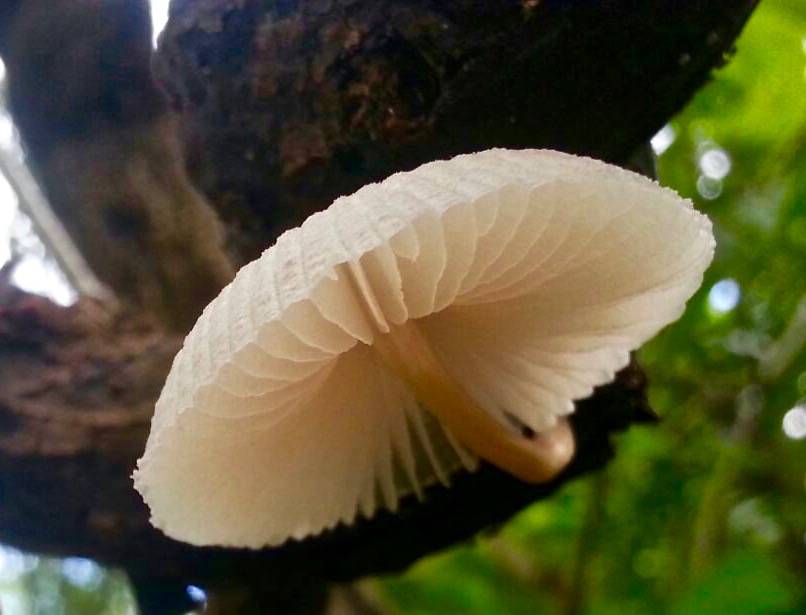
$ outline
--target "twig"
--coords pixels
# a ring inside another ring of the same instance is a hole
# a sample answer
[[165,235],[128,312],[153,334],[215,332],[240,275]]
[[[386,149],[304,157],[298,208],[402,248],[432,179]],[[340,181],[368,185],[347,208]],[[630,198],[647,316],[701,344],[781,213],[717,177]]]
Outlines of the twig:
[[109,303],[115,303],[115,298],[111,291],[96,277],[84,258],[55,215],[47,200],[27,167],[8,152],[0,150],[0,170],[18,196],[20,208],[31,219],[37,233],[52,254],[73,287],[81,294]]

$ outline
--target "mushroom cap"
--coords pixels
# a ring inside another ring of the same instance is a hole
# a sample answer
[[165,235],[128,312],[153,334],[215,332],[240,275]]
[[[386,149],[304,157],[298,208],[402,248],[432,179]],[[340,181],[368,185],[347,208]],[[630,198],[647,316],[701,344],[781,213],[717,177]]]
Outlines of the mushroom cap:
[[714,243],[710,222],[687,201],[645,177],[593,160],[545,150],[491,150],[428,164],[360,189],[282,235],[260,258],[245,266],[202,314],[175,359],[155,411],[146,450],[135,473],[135,485],[151,509],[153,525],[185,542],[257,548],[311,535],[383,508],[395,510],[400,499],[438,481],[448,484],[453,471],[477,468],[478,460],[418,404],[410,390],[373,352],[373,338],[414,318],[451,375],[490,414],[505,424],[512,417],[540,433],[628,363],[629,353],[679,317],[713,257]]

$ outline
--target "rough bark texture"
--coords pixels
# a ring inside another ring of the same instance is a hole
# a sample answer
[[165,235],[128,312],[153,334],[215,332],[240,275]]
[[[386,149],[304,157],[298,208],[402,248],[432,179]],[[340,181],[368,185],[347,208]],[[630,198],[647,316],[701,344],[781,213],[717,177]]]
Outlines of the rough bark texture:
[[724,58],[755,0],[677,0],[576,2],[567,0],[299,0],[174,0],[172,17],[157,58],[157,74],[185,123],[192,174],[230,227],[230,242],[249,260],[285,228],[366,183],[440,157],[497,146],[554,148],[622,163],[678,110]]
[[[148,525],[146,509],[132,489],[129,474],[145,442],[151,411],[181,334],[230,274],[229,262],[252,258],[282,230],[363,183],[437,157],[494,146],[548,146],[622,163],[691,96],[723,58],[755,3],[751,0],[631,1],[576,2],[553,0],[174,0],[172,18],[156,60],[158,79],[166,88],[182,132],[148,76],[148,28],[144,23],[145,0],[28,0],[0,4],[0,51],[7,63],[13,109],[32,159],[58,214],[99,274],[124,299],[119,312],[87,300],[65,311],[14,290],[0,277],[0,541],[41,552],[90,556],[128,569],[143,603],[168,613],[187,608],[181,590],[189,582],[237,595],[243,585],[261,586],[263,594],[315,612],[323,583],[401,569],[419,557],[502,521],[578,474],[603,466],[612,453],[608,436],[647,415],[641,372],[634,365],[579,406],[574,422],[581,450],[571,469],[549,486],[527,487],[491,468],[457,478],[454,489],[433,488],[424,504],[409,501],[398,511],[300,543],[261,552],[192,548],[167,539]],[[218,223],[182,169],[180,141],[186,148],[191,175],[226,224],[228,255],[216,240]]]

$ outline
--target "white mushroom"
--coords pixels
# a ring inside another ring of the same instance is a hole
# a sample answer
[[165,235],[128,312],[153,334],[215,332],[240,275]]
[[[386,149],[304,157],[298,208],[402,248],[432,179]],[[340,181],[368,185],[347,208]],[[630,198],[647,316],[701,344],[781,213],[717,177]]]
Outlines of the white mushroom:
[[479,456],[525,480],[539,483],[555,477],[573,455],[573,436],[564,416],[629,362],[629,353],[679,317],[712,258],[714,244],[709,221],[676,194],[643,177],[597,161],[549,151],[493,150],[432,163],[365,187],[281,236],[260,258],[246,266],[205,310],[176,358],[156,408],[146,451],[135,473],[135,484],[152,510],[152,522],[170,536],[190,543],[261,547],[311,535],[383,508],[395,510],[401,498],[438,481],[448,485],[452,472],[476,469]]

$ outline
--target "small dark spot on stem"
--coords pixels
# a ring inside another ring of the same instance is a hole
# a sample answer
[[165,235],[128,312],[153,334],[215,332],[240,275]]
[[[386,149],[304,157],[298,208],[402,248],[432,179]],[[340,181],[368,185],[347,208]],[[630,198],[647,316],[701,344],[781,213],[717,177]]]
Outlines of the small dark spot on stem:
[[524,423],[515,416],[505,410],[504,409],[503,414],[512,429],[523,437],[529,439],[535,438],[538,434],[530,427]]

